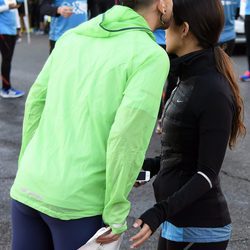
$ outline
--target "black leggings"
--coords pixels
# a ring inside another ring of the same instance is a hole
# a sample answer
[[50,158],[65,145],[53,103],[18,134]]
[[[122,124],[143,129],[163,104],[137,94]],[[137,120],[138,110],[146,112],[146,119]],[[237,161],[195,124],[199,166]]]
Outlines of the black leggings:
[[62,220],[50,217],[40,212],[17,201],[12,200],[12,250],[61,250],[77,249],[88,241],[103,225],[102,216],[100,215],[78,219],[68,220]]
[[2,56],[1,72],[2,84],[3,89],[7,90],[8,89],[11,87],[10,78],[11,64],[15,46],[16,42],[16,35],[0,35],[0,49]]
[[160,237],[159,240],[158,246],[158,250],[226,250],[228,243],[228,241],[219,242],[211,243],[194,243],[178,242],[170,241]]

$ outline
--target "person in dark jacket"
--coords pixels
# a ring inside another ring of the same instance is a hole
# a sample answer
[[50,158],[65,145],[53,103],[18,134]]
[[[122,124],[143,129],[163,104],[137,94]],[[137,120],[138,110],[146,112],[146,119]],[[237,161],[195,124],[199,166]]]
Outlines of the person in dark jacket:
[[90,14],[90,18],[92,18],[100,14],[105,12],[112,7],[117,3],[118,3],[118,0],[88,0],[88,7]]
[[143,169],[157,175],[153,185],[157,203],[151,208],[141,215],[134,224],[134,228],[143,227],[132,239],[132,248],[138,248],[162,223],[162,231],[158,246],[158,250],[179,250],[183,249],[210,250],[225,250],[231,235],[231,220],[226,201],[221,189],[219,175],[227,147],[231,148],[235,145],[237,137],[245,135],[245,127],[243,123],[243,104],[230,59],[222,49],[217,45],[220,34],[224,24],[224,17],[223,8],[220,0],[173,0],[173,21],[170,27],[166,32],[167,48],[168,53],[175,53],[179,57],[173,61],[172,70],[179,79],[178,83],[166,105],[163,113],[162,136],[161,140],[162,148],[160,157],[153,159],[145,159]]

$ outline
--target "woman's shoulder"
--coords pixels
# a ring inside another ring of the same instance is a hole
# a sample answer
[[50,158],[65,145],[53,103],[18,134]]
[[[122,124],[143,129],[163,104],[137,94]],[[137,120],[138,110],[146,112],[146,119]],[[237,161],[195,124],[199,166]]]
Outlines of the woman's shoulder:
[[206,109],[210,109],[210,108],[215,106],[220,107],[227,107],[233,110],[234,104],[234,100],[233,93],[231,89],[229,81],[221,74],[216,70],[211,70],[205,74],[195,77],[195,82],[194,89],[192,95],[191,101],[193,109],[195,109],[198,113],[202,112]]
[[226,77],[222,74],[215,68],[211,68],[211,69],[207,71],[203,74],[196,77],[195,82],[195,86],[197,90],[201,93],[203,93],[207,96],[208,95],[214,95],[219,94],[227,96],[231,96],[232,95],[232,91],[230,85],[230,83]]

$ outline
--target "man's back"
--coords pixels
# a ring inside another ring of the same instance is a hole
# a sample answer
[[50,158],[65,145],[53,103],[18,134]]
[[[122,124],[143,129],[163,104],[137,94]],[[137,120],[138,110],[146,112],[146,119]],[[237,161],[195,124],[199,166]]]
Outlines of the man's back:
[[[122,7],[116,7],[109,11],[104,19],[100,16],[66,33],[57,43],[56,47],[32,88],[27,102],[24,122],[23,145],[18,166],[23,170],[19,173],[12,191],[12,195],[15,199],[25,201],[32,207],[58,218],[69,219],[102,214],[105,205],[108,211],[104,212],[104,220],[114,219],[116,213],[119,222],[130,205],[124,195],[128,192],[127,183],[136,179],[136,175],[142,164],[147,146],[155,123],[163,85],[169,65],[166,53],[152,40],[152,34],[143,18],[128,8]],[[114,210],[114,205],[120,197],[123,206]]]

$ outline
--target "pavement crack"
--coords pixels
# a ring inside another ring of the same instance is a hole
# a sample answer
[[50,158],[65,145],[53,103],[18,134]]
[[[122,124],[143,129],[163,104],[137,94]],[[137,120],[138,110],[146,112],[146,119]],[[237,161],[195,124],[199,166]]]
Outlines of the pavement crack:
[[240,240],[240,242],[244,241],[248,241],[250,239],[248,238],[241,238],[237,239],[231,239],[230,242],[239,242]]
[[0,177],[0,180],[14,180],[15,178],[15,176],[8,176],[4,177]]
[[234,176],[234,175],[224,170],[222,170],[221,173],[225,175],[234,179],[245,181],[250,183],[250,180],[247,178],[242,177],[238,176]]

